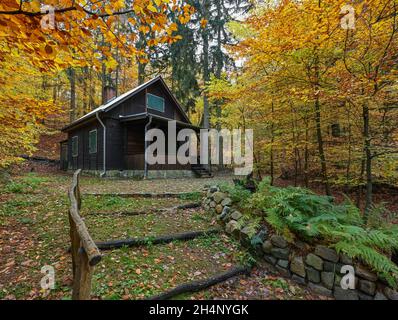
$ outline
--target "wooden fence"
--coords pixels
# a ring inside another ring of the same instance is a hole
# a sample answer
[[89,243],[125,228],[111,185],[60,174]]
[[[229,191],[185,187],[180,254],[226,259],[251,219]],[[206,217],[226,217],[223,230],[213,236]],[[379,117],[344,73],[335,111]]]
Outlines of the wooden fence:
[[80,192],[79,181],[81,170],[79,170],[74,173],[71,187],[69,191],[70,206],[69,213],[71,249],[73,272],[73,285],[72,300],[89,300],[91,295],[91,285],[94,266],[98,264],[101,260],[101,254],[95,243],[91,237],[85,224],[80,215],[81,203],[81,196]]

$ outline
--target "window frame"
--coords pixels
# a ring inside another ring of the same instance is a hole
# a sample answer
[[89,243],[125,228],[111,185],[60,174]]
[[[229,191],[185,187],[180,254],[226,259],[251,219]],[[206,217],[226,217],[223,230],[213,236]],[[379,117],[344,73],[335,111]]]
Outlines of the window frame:
[[[164,113],[165,111],[165,98],[164,98],[160,96],[154,95],[156,94],[147,93],[147,99],[146,97],[147,101],[146,100],[147,104],[147,108],[158,112]],[[149,96],[155,97],[161,99],[163,102],[163,106],[162,110],[160,110],[153,108],[149,106]]]
[[[89,151],[89,154],[97,154],[98,150],[98,130],[96,129],[89,131],[88,141],[89,147],[88,145],[89,149],[88,147]],[[92,151],[91,148],[90,137],[92,132],[95,132],[95,151]]]
[[[79,153],[79,138],[76,134],[76,136],[73,136],[72,139],[71,148],[72,150],[71,149],[72,157],[74,158],[78,157]],[[76,143],[76,154],[74,151],[74,140]]]

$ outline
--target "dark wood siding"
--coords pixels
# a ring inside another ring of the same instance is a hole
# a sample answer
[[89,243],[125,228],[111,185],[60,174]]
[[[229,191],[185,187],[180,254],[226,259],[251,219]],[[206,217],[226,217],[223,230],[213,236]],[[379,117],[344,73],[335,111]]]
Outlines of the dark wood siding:
[[[170,96],[165,88],[159,82],[152,85],[137,94],[131,98],[125,101],[120,105],[111,110],[107,113],[107,117],[117,120],[121,114],[121,116],[127,116],[144,113],[148,111],[150,113],[167,118],[176,120],[186,122],[185,118],[179,110],[178,107],[171,96]],[[165,112],[161,112],[151,109],[146,109],[146,93],[150,93],[161,97],[165,99]]]
[[[87,124],[83,127],[78,128],[68,133],[68,168],[74,170],[78,169],[89,170],[102,170],[103,166],[103,130],[101,125],[96,120]],[[89,149],[89,132],[93,130],[97,130],[97,153],[90,154]],[[72,154],[72,137],[78,136],[78,156],[73,158]]]
[[125,101],[120,105],[111,110],[107,113],[107,117],[117,120],[121,114],[121,116],[126,116],[143,113],[146,112],[145,99],[145,93],[144,91],[139,93],[133,97]]
[[107,170],[123,170],[124,168],[123,149],[124,143],[123,128],[119,121],[114,119],[106,119],[107,137],[107,163],[106,161]]
[[160,112],[155,110],[149,109],[148,110],[150,113],[171,119],[182,121],[184,121],[184,119],[173,99],[170,96],[167,91],[161,84],[162,83],[157,83],[147,88],[147,92],[154,95],[159,96],[165,99],[165,112]]

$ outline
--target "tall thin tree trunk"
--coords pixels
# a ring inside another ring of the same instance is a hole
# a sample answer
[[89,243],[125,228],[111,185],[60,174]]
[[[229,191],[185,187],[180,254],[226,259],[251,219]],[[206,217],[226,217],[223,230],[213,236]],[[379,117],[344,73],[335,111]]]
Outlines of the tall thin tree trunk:
[[324,145],[322,131],[321,109],[320,106],[320,77],[319,62],[319,58],[318,53],[316,53],[315,62],[315,99],[314,108],[315,114],[316,130],[318,147],[318,151],[321,164],[321,170],[323,178],[323,182],[325,189],[326,195],[331,196],[331,192],[329,182],[327,170],[327,163],[324,149]]
[[83,95],[82,99],[83,103],[83,112],[81,113],[85,114],[88,113],[89,109],[88,111],[88,87],[87,83],[88,77],[88,67],[84,67],[82,71],[83,71],[83,75],[82,79],[83,83]]
[[[328,178],[327,167],[327,163],[324,149],[324,145],[322,133],[321,109],[320,104],[320,63],[319,58],[318,47],[315,47],[315,59],[314,63],[315,73],[315,101],[314,106],[316,126],[316,130],[318,147],[318,151],[321,164],[321,170],[323,178],[323,182],[325,189],[326,195],[331,196],[331,192],[329,183]],[[318,6],[321,10],[321,0],[318,0]],[[321,22],[321,17],[319,17],[319,25]]]
[[[217,28],[217,50],[216,57],[217,63],[215,75],[216,79],[221,79],[223,66],[222,42],[221,31],[222,33],[222,23],[221,25],[222,18],[221,5],[222,5],[221,1],[216,1],[217,11],[217,19],[218,23]],[[222,112],[221,107],[222,101],[217,100],[215,105],[216,109],[217,123],[217,130],[221,131],[221,122]],[[224,138],[220,137],[219,146],[220,146],[219,151],[219,169],[222,170],[224,166],[223,157],[223,139]]]
[[138,63],[138,84],[140,85],[144,83],[145,81],[145,72],[146,64],[139,62]]
[[69,111],[70,117],[70,122],[73,122],[76,118],[76,73],[74,68],[68,68],[67,70],[67,74],[70,84],[70,113]]
[[351,172],[352,152],[352,135],[351,120],[350,109],[348,108],[347,116],[348,120],[348,155],[346,169],[346,193],[348,192],[349,188]]
[[[208,27],[205,27],[202,32],[203,48],[203,75],[204,85],[206,85],[210,79],[209,64],[209,46]],[[210,122],[209,101],[206,92],[204,92],[203,97],[204,106],[203,115],[203,124],[204,128],[209,129],[210,127]],[[202,13],[203,18],[207,20],[208,12],[208,0],[203,0],[202,6],[203,14]]]
[[363,111],[364,145],[365,156],[366,166],[365,164],[366,172],[366,195],[365,200],[366,198],[365,207],[365,221],[367,221],[369,211],[372,205],[372,191],[373,187],[372,172],[372,165],[371,142],[370,137],[369,106],[367,100],[363,107]]
[[271,105],[272,118],[271,129],[271,139],[270,158],[270,169],[271,181],[271,185],[274,185],[274,143],[275,139],[274,128],[274,103],[272,100]]
[[102,65],[101,81],[102,91],[102,105],[105,105],[107,101],[106,93],[105,90],[107,83],[106,67],[104,63]]
[[308,119],[306,114],[305,119],[305,142],[304,161],[304,171],[305,187],[308,188],[309,184],[309,175],[308,171],[309,167],[309,151],[308,147],[309,143],[309,136]]

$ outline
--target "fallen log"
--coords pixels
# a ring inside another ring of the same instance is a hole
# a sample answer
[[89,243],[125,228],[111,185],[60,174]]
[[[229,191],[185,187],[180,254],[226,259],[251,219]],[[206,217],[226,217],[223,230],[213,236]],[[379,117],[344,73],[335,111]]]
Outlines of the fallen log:
[[169,192],[167,193],[86,193],[82,195],[85,196],[106,196],[113,197],[132,198],[180,198],[190,196],[194,193],[190,192],[178,193],[173,193]]
[[197,292],[205,289],[212,286],[225,281],[233,277],[244,274],[250,275],[250,267],[236,266],[225,272],[217,274],[209,278],[202,280],[195,281],[180,285],[176,287],[161,294],[149,298],[146,300],[164,300],[172,298],[178,295],[186,293]]
[[158,213],[168,212],[172,212],[178,210],[182,210],[198,208],[202,205],[199,203],[190,203],[188,204],[176,206],[169,208],[165,208],[155,209],[151,212],[152,211],[141,211],[121,212],[109,212],[111,213],[105,212],[97,212],[89,213],[89,215],[119,215],[134,216],[150,214],[154,212],[160,212]]
[[181,210],[188,209],[192,209],[201,207],[201,203],[190,203],[188,204],[182,205],[172,208],[175,209]]
[[206,231],[199,231],[187,232],[178,234],[162,236],[158,237],[151,237],[130,239],[122,240],[117,240],[102,242],[96,242],[96,246],[101,250],[111,250],[120,248],[125,247],[133,247],[142,246],[150,244],[156,245],[161,244],[166,244],[175,241],[185,241],[194,239],[199,237],[204,236],[220,233],[222,231],[219,229],[211,229]]
[[32,161],[30,162],[48,163],[56,165],[60,163],[60,160],[55,159],[51,159],[43,157],[33,156],[24,155],[20,155],[19,157],[25,160]]

